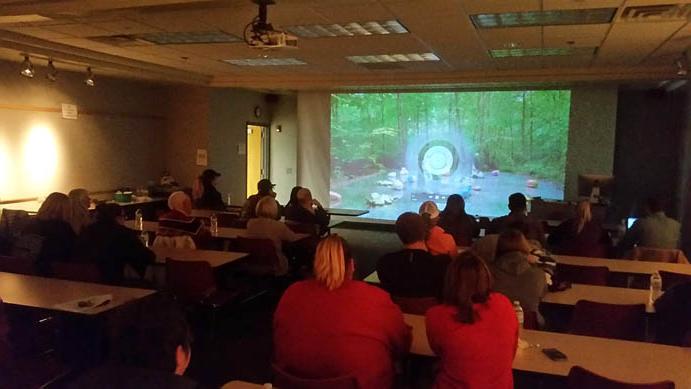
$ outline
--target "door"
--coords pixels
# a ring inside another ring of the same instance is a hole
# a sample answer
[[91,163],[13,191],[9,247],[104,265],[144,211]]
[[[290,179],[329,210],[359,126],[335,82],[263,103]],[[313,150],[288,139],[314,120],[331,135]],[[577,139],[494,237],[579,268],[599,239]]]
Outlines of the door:
[[269,153],[268,130],[267,126],[247,124],[247,151],[246,155],[247,161],[247,175],[246,190],[248,196],[257,192],[257,182],[263,178],[269,178],[268,173],[268,157]]

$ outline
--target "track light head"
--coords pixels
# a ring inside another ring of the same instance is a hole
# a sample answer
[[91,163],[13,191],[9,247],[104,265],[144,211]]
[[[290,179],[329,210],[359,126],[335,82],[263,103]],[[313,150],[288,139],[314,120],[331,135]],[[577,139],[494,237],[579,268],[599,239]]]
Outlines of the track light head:
[[46,77],[50,82],[55,82],[57,79],[58,72],[54,64],[52,59],[49,59],[48,66],[48,74],[47,72]]
[[677,75],[683,77],[688,75],[688,62],[685,57],[676,60],[675,65],[676,63],[677,71]]
[[92,70],[91,67],[87,67],[87,71],[85,80],[84,81],[86,85],[91,87],[95,86],[94,75]]
[[29,78],[33,78],[35,74],[35,72],[32,64],[28,55],[24,55],[24,60],[21,65],[21,69],[20,74],[25,77]]

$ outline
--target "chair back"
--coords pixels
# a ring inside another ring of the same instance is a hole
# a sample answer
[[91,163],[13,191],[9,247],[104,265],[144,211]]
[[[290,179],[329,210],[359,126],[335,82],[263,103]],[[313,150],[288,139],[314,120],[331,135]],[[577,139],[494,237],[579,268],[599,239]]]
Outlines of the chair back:
[[0,213],[0,233],[11,239],[16,238],[21,234],[25,226],[31,219],[27,211],[21,210],[2,209]]
[[676,385],[671,381],[665,381],[654,383],[639,384],[627,383],[607,378],[594,373],[579,366],[573,366],[569,372],[568,378],[567,380],[569,389],[581,389],[585,388],[592,389],[674,389]]
[[688,282],[691,282],[691,275],[680,273],[664,271],[659,271],[662,281],[662,286],[663,290],[667,290],[676,285]]
[[184,304],[192,304],[201,302],[211,295],[217,290],[217,286],[212,269],[209,263],[205,261],[182,261],[166,258],[166,284],[171,293]]
[[308,234],[311,236],[319,236],[319,231],[320,229],[319,225],[315,224],[302,223],[288,220],[286,220],[285,223],[293,232],[297,233]]
[[488,264],[493,263],[495,259],[498,240],[499,234],[489,234],[491,235],[486,235],[478,240],[471,246],[471,250],[477,254]]
[[55,262],[51,262],[51,266],[54,277],[57,278],[75,281],[98,283],[102,281],[100,271],[96,264],[92,263]]
[[34,264],[31,260],[24,258],[18,258],[10,256],[0,256],[0,271],[5,272],[21,274],[29,275],[33,275],[35,272]]
[[11,251],[11,256],[26,259],[32,261],[36,261],[43,247],[44,237],[37,234],[22,234],[14,240]]
[[283,389],[321,389],[325,388],[334,389],[358,389],[358,385],[355,377],[350,375],[330,378],[309,378],[299,377],[289,373],[279,367],[274,363],[271,364],[274,372],[274,380],[273,384],[277,387]]
[[253,275],[270,275],[278,273],[281,268],[280,259],[276,251],[276,247],[270,239],[262,238],[254,238],[238,237],[232,241],[232,250],[235,251],[249,253],[250,255],[242,263],[243,270]]
[[523,327],[524,329],[533,330],[539,330],[539,324],[538,313],[534,311],[525,311],[524,314],[524,322]]
[[609,268],[602,266],[586,266],[563,264],[557,263],[556,272],[556,278],[560,281],[567,281],[573,283],[595,285],[606,286],[609,275]]
[[574,308],[569,326],[569,331],[571,334],[627,340],[642,340],[644,337],[645,309],[645,304],[625,305],[600,303],[584,300],[579,300],[576,304]]
[[398,305],[403,313],[413,314],[420,315],[425,315],[428,309],[436,305],[440,304],[436,298],[432,297],[404,297],[392,296],[393,302]]
[[196,245],[193,239],[189,235],[171,236],[157,235],[153,243],[153,247],[177,248],[196,249]]
[[677,263],[681,263],[688,264],[689,262],[684,253],[684,252],[678,249],[661,249],[649,247],[635,247],[628,255],[629,259],[645,261]]

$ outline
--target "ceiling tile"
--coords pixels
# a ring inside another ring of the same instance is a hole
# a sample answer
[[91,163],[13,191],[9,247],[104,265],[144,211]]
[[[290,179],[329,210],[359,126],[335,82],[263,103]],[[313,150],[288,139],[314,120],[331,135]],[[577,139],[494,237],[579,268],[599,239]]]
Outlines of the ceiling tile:
[[78,24],[70,24],[56,25],[46,26],[45,29],[56,32],[72,36],[73,37],[85,37],[98,36],[109,35],[112,33],[110,31],[100,28],[86,24]]
[[497,48],[499,49],[516,47],[521,48],[538,48],[542,47],[542,27],[517,27],[515,28],[504,28],[484,29],[478,30],[480,37],[484,42],[487,48]]
[[634,65],[639,63],[661,45],[681,28],[686,24],[683,22],[654,22],[646,23],[635,22],[631,23],[615,23],[601,46],[596,59],[597,64],[614,64]]
[[543,10],[555,10],[578,9],[609,8],[621,6],[624,0],[543,0]]
[[570,46],[581,47],[598,47],[604,39],[610,27],[610,24],[598,24],[596,25],[562,26],[545,26],[543,30],[543,37],[544,47],[566,47]]
[[469,15],[473,14],[488,13],[519,12],[522,11],[532,11],[541,9],[540,0],[462,0],[462,6]]

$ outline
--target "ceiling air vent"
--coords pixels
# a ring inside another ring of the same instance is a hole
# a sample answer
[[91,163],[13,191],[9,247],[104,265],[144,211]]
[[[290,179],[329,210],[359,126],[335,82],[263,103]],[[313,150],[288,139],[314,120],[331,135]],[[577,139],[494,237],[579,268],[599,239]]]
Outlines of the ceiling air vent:
[[620,19],[623,21],[645,21],[668,20],[685,20],[691,17],[691,4],[662,4],[660,5],[638,6],[626,7],[622,13]]

